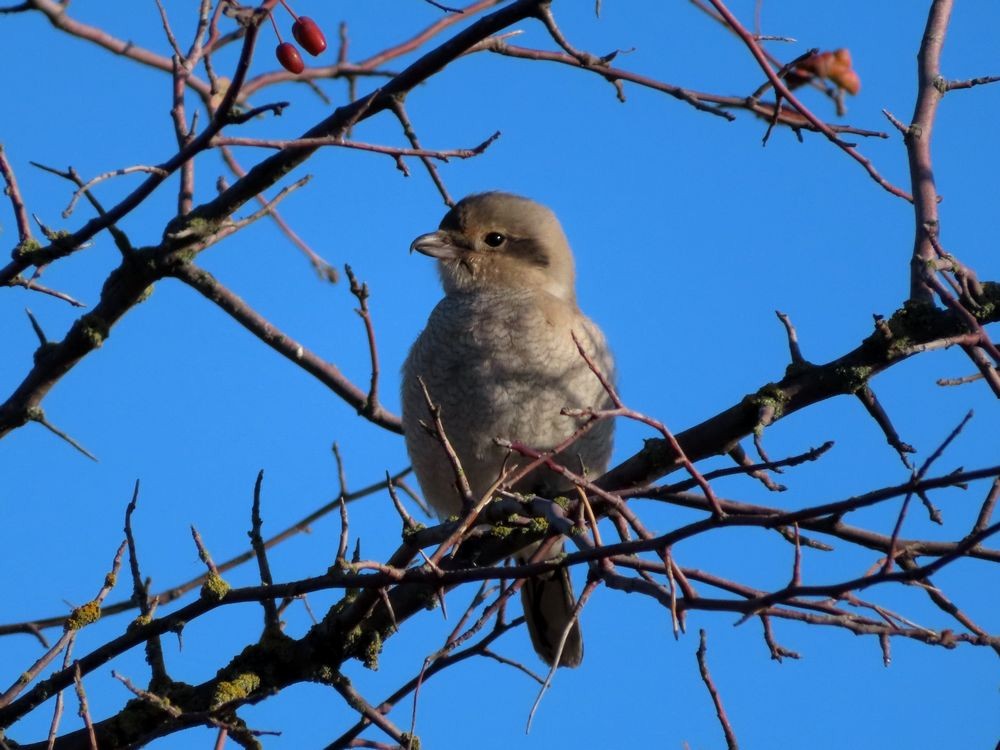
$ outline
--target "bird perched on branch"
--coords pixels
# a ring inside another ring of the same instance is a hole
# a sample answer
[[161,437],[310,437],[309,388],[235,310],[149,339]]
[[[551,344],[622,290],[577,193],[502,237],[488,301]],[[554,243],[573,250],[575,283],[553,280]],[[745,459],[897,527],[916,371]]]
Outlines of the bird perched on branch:
[[[585,418],[560,414],[562,409],[604,409],[611,401],[597,376],[579,352],[574,336],[601,374],[613,381],[613,361],[601,330],[578,309],[574,286],[574,265],[570,246],[553,211],[526,198],[496,191],[465,197],[445,215],[438,230],[416,238],[410,248],[437,259],[445,295],[435,308],[411,350],[403,368],[402,423],[409,455],[426,500],[442,518],[463,511],[456,473],[441,441],[420,424],[430,422],[425,385],[431,401],[438,407],[445,434],[459,461],[476,501],[493,487],[503,471],[528,461],[497,444],[498,437],[542,451],[551,450],[574,434]],[[567,569],[526,580],[521,598],[535,651],[550,665],[556,660],[559,641],[572,619],[574,598]],[[575,473],[597,476],[605,471],[611,455],[613,422],[603,419],[555,459]],[[572,481],[548,468],[540,466],[510,489],[552,498],[572,490]],[[582,659],[583,645],[578,623],[572,623],[558,664],[576,667]],[[561,541],[552,554],[561,552]]]

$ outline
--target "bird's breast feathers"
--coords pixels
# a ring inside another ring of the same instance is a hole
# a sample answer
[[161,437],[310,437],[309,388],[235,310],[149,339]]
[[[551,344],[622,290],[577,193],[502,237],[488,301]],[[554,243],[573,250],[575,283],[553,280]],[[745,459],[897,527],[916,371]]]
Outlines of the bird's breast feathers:
[[419,376],[425,383],[432,397],[453,420],[460,413],[468,415],[493,437],[498,436],[535,442],[537,447],[548,447],[566,436],[568,418],[559,415],[562,408],[602,407],[607,401],[602,385],[581,356],[573,339],[574,332],[602,372],[613,378],[611,357],[600,330],[574,306],[546,295],[514,293],[503,295],[449,295],[435,308],[424,331],[416,341],[405,366],[404,412],[421,409],[417,397],[422,398],[422,390],[413,386]]

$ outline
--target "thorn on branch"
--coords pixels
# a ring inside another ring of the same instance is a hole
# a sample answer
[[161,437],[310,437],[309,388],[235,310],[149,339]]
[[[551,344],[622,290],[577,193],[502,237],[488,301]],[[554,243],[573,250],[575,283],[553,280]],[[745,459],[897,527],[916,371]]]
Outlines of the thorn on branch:
[[45,346],[48,342],[48,341],[40,325],[32,312],[29,308],[25,308],[25,311],[29,319],[31,325],[39,341],[40,346]]
[[882,112],[892,125],[906,138],[910,135],[910,131],[909,127],[896,118],[889,110],[883,108]]
[[55,242],[61,239],[64,235],[64,233],[60,231],[52,229],[45,224],[37,214],[33,213],[32,217],[47,240],[51,242]]
[[7,283],[8,286],[18,286],[28,290],[37,292],[60,299],[78,308],[83,308],[87,305],[64,293],[38,284],[34,280],[40,275],[37,270],[32,279],[26,280],[20,276],[16,276]]
[[28,409],[26,415],[28,420],[36,422],[40,424],[84,455],[94,461],[98,463],[98,458],[75,439],[49,422],[46,417],[42,407],[35,406]]
[[360,538],[357,538],[355,544],[354,549],[352,555],[351,561],[354,565],[361,561],[361,545]]

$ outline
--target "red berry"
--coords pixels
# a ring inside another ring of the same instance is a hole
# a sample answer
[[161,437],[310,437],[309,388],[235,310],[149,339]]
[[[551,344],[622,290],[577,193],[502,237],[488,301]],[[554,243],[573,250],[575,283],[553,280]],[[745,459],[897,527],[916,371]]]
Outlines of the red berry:
[[327,43],[323,33],[315,21],[308,17],[303,16],[299,16],[294,23],[292,27],[292,33],[295,39],[307,52],[314,56],[321,54],[327,48]]
[[286,42],[281,42],[276,49],[276,56],[281,65],[287,70],[295,74],[299,74],[304,71],[305,65],[301,56],[298,50],[293,44]]

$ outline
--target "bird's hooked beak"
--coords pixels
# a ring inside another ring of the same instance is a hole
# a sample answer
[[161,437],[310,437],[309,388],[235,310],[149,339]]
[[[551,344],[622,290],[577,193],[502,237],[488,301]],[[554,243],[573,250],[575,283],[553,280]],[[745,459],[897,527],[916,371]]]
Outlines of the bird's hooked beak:
[[463,238],[447,230],[438,230],[438,231],[425,234],[418,237],[411,243],[410,248],[411,253],[415,250],[425,255],[442,260],[454,260],[460,258],[465,251],[469,249]]

